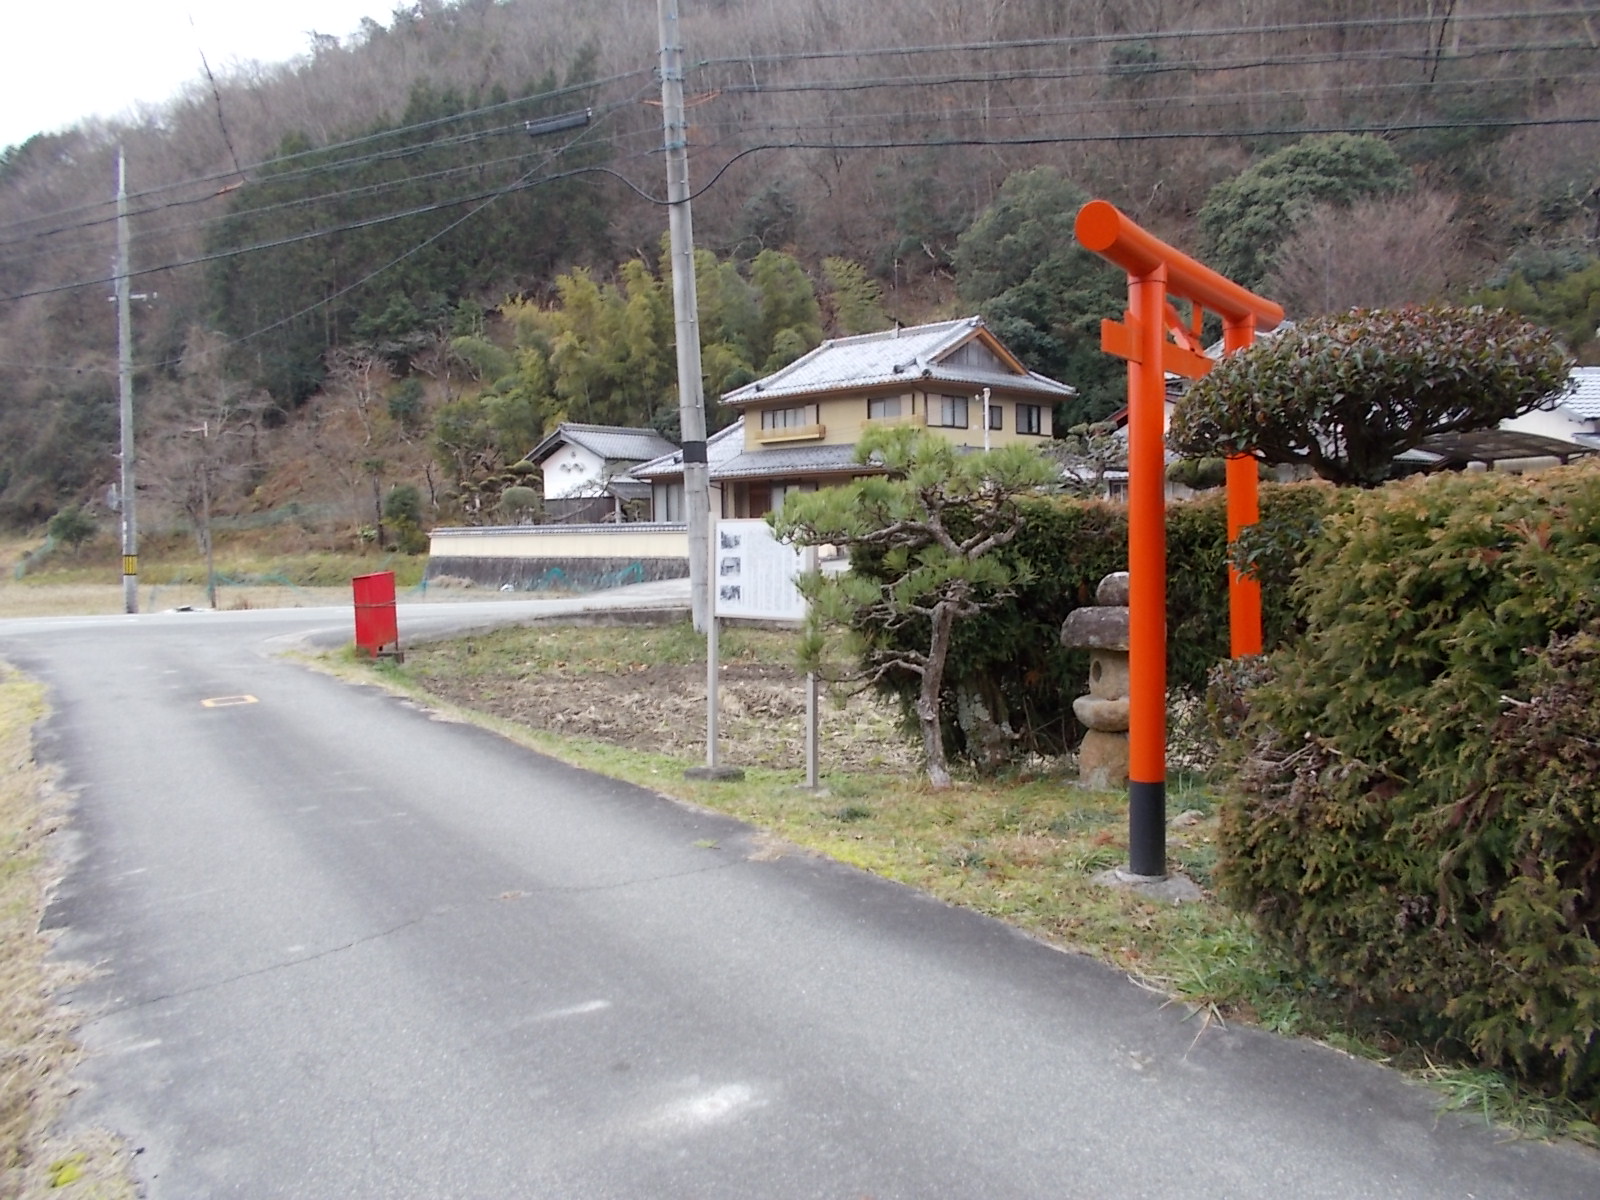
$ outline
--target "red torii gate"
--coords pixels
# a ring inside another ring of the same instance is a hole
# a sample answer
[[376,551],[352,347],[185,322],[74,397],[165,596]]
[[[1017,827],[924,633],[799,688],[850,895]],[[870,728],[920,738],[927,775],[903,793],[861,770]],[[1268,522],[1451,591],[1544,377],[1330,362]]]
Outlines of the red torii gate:
[[[1130,665],[1129,788],[1129,875],[1156,879],[1165,876],[1166,617],[1164,424],[1166,372],[1197,380],[1214,365],[1199,349],[1204,309],[1223,318],[1225,353],[1251,346],[1257,330],[1271,330],[1283,320],[1282,307],[1253,293],[1151,235],[1105,200],[1092,200],[1079,211],[1074,229],[1079,243],[1128,272],[1129,306],[1122,322],[1102,322],[1102,348],[1129,362],[1129,661]],[[1235,658],[1262,652],[1260,585],[1229,565],[1230,647]],[[1227,511],[1229,544],[1259,519],[1256,460],[1246,454],[1227,459]],[[1187,299],[1193,311],[1186,326],[1168,297]]]

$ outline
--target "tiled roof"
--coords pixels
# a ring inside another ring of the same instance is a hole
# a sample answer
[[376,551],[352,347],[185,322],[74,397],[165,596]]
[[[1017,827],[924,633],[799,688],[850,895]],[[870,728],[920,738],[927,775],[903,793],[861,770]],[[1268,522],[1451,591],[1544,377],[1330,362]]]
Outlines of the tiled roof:
[[1075,395],[1074,388],[1033,372],[1018,374],[991,368],[960,365],[942,365],[939,360],[969,340],[984,327],[981,318],[973,317],[830,340],[773,374],[723,395],[723,402],[736,405],[771,399],[865,387],[919,379],[982,386],[1002,386],[1008,389],[1059,398]]
[[1579,366],[1572,371],[1572,377],[1577,389],[1560,401],[1560,405],[1583,419],[1600,419],[1600,366]]
[[645,481],[619,476],[607,480],[605,488],[606,492],[625,500],[646,499],[650,496],[650,485]]
[[[853,445],[822,445],[782,447],[755,451],[744,451],[744,421],[742,417],[707,441],[707,454],[710,478],[714,480],[795,474],[856,473],[871,470],[855,463]],[[648,480],[664,477],[676,478],[683,473],[681,450],[635,467],[630,473],[634,478]]]
[[[715,477],[720,465],[730,461],[743,451],[743,419],[740,418],[724,429],[713,435],[707,440],[707,456],[711,474]],[[683,473],[682,451],[675,449],[670,452],[642,463],[631,469],[629,474],[638,479],[648,479],[679,476]]]
[[525,457],[529,462],[540,463],[563,444],[570,443],[581,447],[608,461],[638,462],[654,459],[673,451],[673,444],[656,431],[649,429],[563,422]]
[[863,473],[873,470],[856,462],[854,445],[816,445],[801,447],[787,447],[740,453],[725,463],[711,465],[711,478],[716,479],[794,474],[845,473]]

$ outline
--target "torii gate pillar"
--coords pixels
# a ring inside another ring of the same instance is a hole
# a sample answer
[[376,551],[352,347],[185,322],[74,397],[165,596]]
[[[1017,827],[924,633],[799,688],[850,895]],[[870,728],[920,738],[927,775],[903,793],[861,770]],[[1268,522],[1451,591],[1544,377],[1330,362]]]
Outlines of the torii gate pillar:
[[[1079,243],[1127,271],[1130,300],[1123,322],[1103,322],[1102,348],[1129,361],[1129,568],[1130,578],[1129,875],[1151,879],[1165,877],[1166,697],[1165,472],[1165,377],[1168,372],[1199,379],[1214,365],[1198,346],[1204,310],[1219,314],[1224,322],[1226,352],[1248,348],[1258,330],[1271,330],[1284,319],[1282,309],[1154,237],[1105,201],[1092,200],[1079,211],[1075,229]],[[1230,567],[1230,648],[1235,657],[1260,653],[1262,646],[1259,585]],[[1229,541],[1259,519],[1255,459],[1245,454],[1227,460]],[[1171,296],[1189,301],[1192,312],[1187,326],[1168,302]]]

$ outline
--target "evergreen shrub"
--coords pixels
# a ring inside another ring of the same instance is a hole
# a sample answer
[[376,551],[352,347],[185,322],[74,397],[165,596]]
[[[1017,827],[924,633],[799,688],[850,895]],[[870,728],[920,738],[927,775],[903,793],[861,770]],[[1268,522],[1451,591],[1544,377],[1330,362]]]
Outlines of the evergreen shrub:
[[[1026,502],[1025,528],[998,556],[1022,578],[1011,598],[956,626],[942,697],[946,742],[952,754],[978,761],[995,742],[984,734],[989,724],[1010,730],[1009,743],[1015,753],[1061,754],[1074,748],[1084,732],[1072,714],[1071,701],[1087,690],[1089,651],[1060,646],[1060,628],[1071,610],[1093,602],[1100,579],[1127,566],[1126,507],[1104,501],[1054,497]],[[1200,693],[1212,666],[1229,655],[1225,496],[1221,493],[1167,506],[1168,687]],[[1250,544],[1249,569],[1262,581],[1265,632],[1270,649],[1300,623],[1290,600],[1289,581],[1334,491],[1321,484],[1268,485],[1261,487],[1262,531]],[[927,641],[927,622],[911,619],[894,627],[862,630],[869,639]],[[878,685],[907,708],[917,693],[917,679],[892,676]],[[853,570],[872,576],[878,560],[860,550],[853,555]]]
[[1600,468],[1587,464],[1526,477],[1480,474],[1433,477],[1346,496],[1328,517],[1295,586],[1307,633],[1271,657],[1272,679],[1254,691],[1244,729],[1254,740],[1223,810],[1218,884],[1227,898],[1254,913],[1269,936],[1292,949],[1311,972],[1343,988],[1360,1010],[1423,1037],[1458,1041],[1483,1061],[1600,1110],[1600,567]]

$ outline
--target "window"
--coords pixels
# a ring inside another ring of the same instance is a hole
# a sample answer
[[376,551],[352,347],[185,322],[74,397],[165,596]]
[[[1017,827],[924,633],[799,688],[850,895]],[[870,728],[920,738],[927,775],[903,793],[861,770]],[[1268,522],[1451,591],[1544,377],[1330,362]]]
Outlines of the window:
[[898,396],[872,398],[868,399],[868,420],[900,417],[902,410],[902,397]]
[[969,428],[969,399],[963,396],[941,395],[931,398],[929,406],[929,423],[936,426],[960,428]]
[[988,410],[988,429],[993,430],[1003,430],[1003,408],[999,403],[991,400]]
[[685,501],[684,484],[680,482],[654,484],[652,489],[654,502],[654,520],[662,522],[682,522],[685,518]]
[[993,371],[1008,372],[1010,368],[982,344],[974,338],[943,357],[940,361],[941,365],[956,366]]
[[1019,434],[1042,434],[1042,406],[1027,404],[1017,404],[1016,428]]
[[787,497],[793,494],[805,492],[813,492],[817,490],[817,483],[813,481],[787,482],[776,482],[771,485],[771,496],[770,503],[771,511],[781,512]]
[[761,429],[766,430],[777,430],[808,427],[817,424],[817,410],[815,405],[804,405],[784,408],[765,409],[761,411]]

